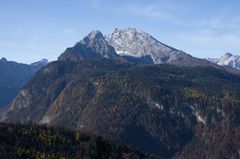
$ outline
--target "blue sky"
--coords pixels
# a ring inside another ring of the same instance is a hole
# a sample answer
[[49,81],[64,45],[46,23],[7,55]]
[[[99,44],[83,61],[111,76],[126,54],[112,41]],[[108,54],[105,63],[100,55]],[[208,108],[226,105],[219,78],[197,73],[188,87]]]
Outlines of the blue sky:
[[68,47],[72,46],[79,41],[92,30],[99,30],[106,34],[111,33],[116,28],[122,28],[135,27],[149,33],[160,41],[178,49],[182,50],[197,57],[216,57],[220,56],[226,52],[230,52],[236,54],[240,54],[240,0],[202,0],[200,1],[186,0],[93,0],[1,0],[0,7],[0,57],[5,57],[10,60],[27,63],[39,60],[46,57],[50,60],[56,60],[59,55]]

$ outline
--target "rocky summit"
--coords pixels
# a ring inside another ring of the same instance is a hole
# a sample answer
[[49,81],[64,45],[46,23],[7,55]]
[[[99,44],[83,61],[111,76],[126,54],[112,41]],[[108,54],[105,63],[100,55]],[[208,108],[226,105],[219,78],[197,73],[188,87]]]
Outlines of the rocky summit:
[[109,44],[113,46],[118,54],[122,56],[130,56],[139,57],[150,56],[154,64],[155,63],[169,63],[173,60],[175,60],[178,53],[178,50],[175,49],[160,42],[154,38],[150,35],[143,31],[138,31],[137,29],[133,28],[129,28],[127,29],[122,30],[118,29],[115,29],[110,35],[106,36],[105,37]]
[[87,60],[102,59],[104,58],[116,60],[121,60],[121,59],[117,54],[112,46],[110,46],[106,40],[104,38],[101,32],[99,31],[94,31],[90,33],[79,42],[75,44],[76,45],[72,47],[67,49],[66,50],[58,59],[59,60],[67,60],[72,61]]

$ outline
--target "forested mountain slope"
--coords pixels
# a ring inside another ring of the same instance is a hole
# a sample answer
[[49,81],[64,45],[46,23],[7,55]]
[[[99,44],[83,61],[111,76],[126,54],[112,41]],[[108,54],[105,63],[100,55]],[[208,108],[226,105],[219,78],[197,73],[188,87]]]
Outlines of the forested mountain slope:
[[106,135],[147,152],[155,153],[167,158],[177,155],[177,157],[187,158],[195,154],[210,156],[213,158],[221,158],[238,157],[239,141],[240,87],[240,76],[232,74],[210,67],[181,67],[169,65],[136,65],[108,60],[89,61],[85,60],[80,62],[58,61],[52,63],[37,73],[34,77],[23,89],[13,103],[9,110],[5,111],[1,116],[3,121],[17,123],[19,122],[24,123],[32,122],[40,124],[46,124],[76,130],[95,133],[101,135]]
[[32,159],[39,158],[50,159],[54,159],[58,158],[63,159],[105,159],[109,158],[118,159],[125,159],[129,158],[134,159],[156,159],[160,157],[147,155],[139,151],[130,149],[126,146],[112,140],[103,138],[99,136],[89,134],[76,131],[70,131],[62,129],[58,129],[44,126],[28,125],[8,125],[0,123],[0,157],[3,159],[27,159],[25,158]]

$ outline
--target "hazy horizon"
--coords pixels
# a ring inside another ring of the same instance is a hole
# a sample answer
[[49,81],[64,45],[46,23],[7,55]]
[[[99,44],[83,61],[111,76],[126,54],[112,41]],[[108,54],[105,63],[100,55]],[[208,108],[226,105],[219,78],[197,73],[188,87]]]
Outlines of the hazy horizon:
[[56,59],[66,48],[72,46],[93,30],[100,30],[105,35],[111,33],[115,28],[124,29],[130,27],[145,31],[150,34],[161,42],[200,58],[211,57],[218,57],[227,52],[235,54],[240,54],[240,17],[239,15],[240,1],[234,0],[229,3],[225,0],[215,1],[211,1],[205,0],[198,2],[187,0],[180,1],[174,0],[148,1],[138,0],[122,1],[118,0],[114,1],[106,0],[83,0],[79,1],[75,0],[68,1],[58,0],[46,1],[48,0],[36,1],[27,0],[19,1],[2,0],[0,8],[0,17],[3,23],[0,27],[0,57],[4,57],[10,60],[25,63],[31,63],[39,60],[45,58],[51,61]]

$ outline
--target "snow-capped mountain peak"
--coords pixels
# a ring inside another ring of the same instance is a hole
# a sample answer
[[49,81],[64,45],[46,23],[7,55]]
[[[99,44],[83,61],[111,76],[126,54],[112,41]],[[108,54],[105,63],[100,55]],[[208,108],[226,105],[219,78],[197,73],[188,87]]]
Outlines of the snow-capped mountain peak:
[[174,59],[176,55],[175,54],[177,50],[160,42],[154,38],[150,35],[143,31],[135,29],[136,28],[130,28],[126,29],[122,29],[124,30],[119,29],[115,29],[111,34],[105,37],[109,44],[113,46],[118,54],[122,56],[131,56],[138,57],[151,56],[152,59],[154,63],[166,63],[173,58]]
[[208,60],[213,62],[219,65],[224,66],[228,66],[238,69],[240,69],[240,56],[238,55],[234,55],[231,53],[225,53],[224,55],[219,58],[210,59],[210,57]]
[[0,58],[0,62],[7,62],[7,59],[3,57],[1,60]]
[[39,61],[41,64],[47,65],[49,62],[47,59],[43,59]]
[[43,59],[41,60],[30,64],[33,66],[42,65],[43,65],[43,66],[48,64],[49,63],[47,59]]
[[30,64],[31,66],[38,70],[39,69],[47,65],[49,62],[47,59],[43,59],[41,60]]
[[240,56],[238,55],[234,55],[230,53],[227,53],[221,57],[218,62],[219,65],[225,65],[230,66],[234,68],[240,69]]

